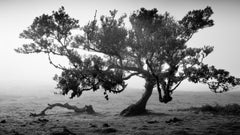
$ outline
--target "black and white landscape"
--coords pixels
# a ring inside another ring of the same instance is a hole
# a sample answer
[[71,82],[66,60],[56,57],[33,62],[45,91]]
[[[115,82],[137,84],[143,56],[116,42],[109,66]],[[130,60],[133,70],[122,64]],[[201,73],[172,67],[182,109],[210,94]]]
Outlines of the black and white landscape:
[[236,0],[227,1],[207,0],[200,1],[194,0],[171,0],[167,1],[163,0],[104,0],[100,1],[94,0],[83,1],[71,0],[44,0],[40,1],[30,0],[0,0],[0,7],[0,62],[0,135],[71,135],[96,134],[165,135],[196,135],[220,135],[231,134],[236,135],[240,134],[240,93],[239,88],[240,82],[239,73],[240,65],[238,61],[239,55],[239,21],[240,3]]

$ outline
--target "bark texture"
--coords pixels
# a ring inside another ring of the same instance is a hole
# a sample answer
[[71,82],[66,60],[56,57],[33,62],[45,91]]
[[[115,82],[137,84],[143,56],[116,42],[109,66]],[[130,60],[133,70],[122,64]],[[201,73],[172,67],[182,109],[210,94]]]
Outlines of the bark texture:
[[154,82],[148,81],[146,81],[145,87],[145,91],[140,99],[141,100],[136,101],[138,102],[129,106],[120,113],[121,116],[130,116],[139,115],[143,114],[147,112],[146,109],[146,105],[148,100],[152,94],[153,89],[154,85]]

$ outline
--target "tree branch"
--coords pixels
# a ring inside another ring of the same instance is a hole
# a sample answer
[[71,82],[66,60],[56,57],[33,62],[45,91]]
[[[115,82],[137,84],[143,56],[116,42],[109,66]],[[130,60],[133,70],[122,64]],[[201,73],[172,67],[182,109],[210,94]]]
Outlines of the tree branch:
[[107,70],[114,69],[114,68],[119,69],[130,71],[134,71],[140,74],[148,74],[148,72],[144,70],[140,69],[136,67],[123,66],[125,65],[121,66],[112,64],[112,65],[109,66]]
[[170,90],[171,92],[171,93],[180,85],[183,80],[183,79],[177,83],[174,88]]
[[47,53],[49,61],[49,63],[55,67],[56,68],[63,70],[67,70],[67,69],[59,64],[59,65],[54,64],[51,58],[50,53]]
[[146,63],[150,70],[153,76],[154,76],[157,81],[157,88],[159,95],[159,101],[162,102],[163,100],[161,90],[159,83],[160,83],[159,80],[158,76],[155,74],[149,62],[148,63],[148,59],[147,58]]
[[34,113],[30,113],[30,116],[35,117],[41,116],[45,116],[46,114],[45,112],[48,110],[53,109],[55,107],[60,107],[65,108],[71,110],[73,110],[77,113],[82,113],[87,112],[89,114],[94,114],[95,112],[92,107],[92,105],[87,106],[89,105],[84,106],[86,107],[80,108],[79,108],[75,106],[70,105],[67,103],[63,104],[59,103],[54,103],[56,104],[48,104],[48,106],[43,110],[39,113],[38,114]]
[[139,73],[132,73],[126,77],[123,78],[123,80],[127,80],[131,78],[133,76],[141,74]]

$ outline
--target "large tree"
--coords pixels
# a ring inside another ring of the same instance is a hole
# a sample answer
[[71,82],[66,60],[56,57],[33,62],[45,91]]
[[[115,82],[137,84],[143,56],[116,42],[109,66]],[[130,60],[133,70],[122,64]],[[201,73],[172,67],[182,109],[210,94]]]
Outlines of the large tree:
[[[132,13],[129,17],[131,28],[126,28],[124,21],[126,14],[116,18],[117,10],[110,11],[110,16],[101,16],[98,21],[95,14],[94,20],[81,28],[78,24],[78,20],[71,18],[65,11],[63,6],[57,11],[53,11],[51,15],[44,14],[35,18],[31,26],[20,34],[21,38],[31,39],[32,43],[24,44],[21,48],[15,49],[17,52],[26,54],[33,53],[43,53],[47,54],[50,64],[63,71],[60,75],[57,75],[53,78],[58,82],[57,86],[63,95],[71,93],[71,98],[81,96],[83,91],[98,90],[103,90],[106,99],[108,99],[108,93],[121,93],[126,87],[125,81],[135,76],[145,79],[145,91],[140,99],[137,103],[131,105],[122,111],[121,115],[127,116],[140,114],[146,112],[146,104],[154,88],[158,89],[159,102],[167,103],[173,100],[171,96],[175,89],[180,85],[183,80],[187,80],[194,83],[206,83],[213,92],[224,92],[235,86],[240,84],[240,79],[229,75],[229,72],[203,63],[203,59],[209,55],[213,50],[213,46],[205,46],[201,48],[197,48],[187,47],[187,44],[191,37],[201,29],[213,26],[214,24],[210,18],[213,12],[210,6],[202,10],[195,10],[188,12],[182,20],[176,21],[169,13],[159,14],[157,9],[148,10],[143,8]],[[62,56],[67,58],[69,62],[69,66],[53,63],[52,56]],[[82,54],[80,50],[92,52]]]

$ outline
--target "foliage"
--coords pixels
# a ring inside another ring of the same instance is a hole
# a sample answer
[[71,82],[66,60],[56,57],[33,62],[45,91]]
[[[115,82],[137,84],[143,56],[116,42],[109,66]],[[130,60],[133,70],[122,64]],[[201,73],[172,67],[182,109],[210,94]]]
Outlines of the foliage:
[[[31,43],[25,44],[20,48],[16,49],[17,52],[26,54],[31,53],[38,53],[42,52],[47,54],[51,65],[62,70],[61,75],[57,75],[53,78],[58,82],[57,86],[63,95],[68,94],[71,90],[71,98],[81,95],[83,91],[104,89],[105,98],[108,99],[108,92],[118,93],[123,91],[126,87],[125,81],[129,79],[133,76],[138,76],[143,78],[158,89],[159,95],[159,101],[166,103],[172,100],[171,93],[180,85],[183,80],[187,80],[194,83],[201,83],[208,84],[210,89],[215,92],[223,92],[227,91],[232,87],[239,85],[240,79],[229,75],[229,72],[203,63],[203,59],[209,55],[213,50],[213,46],[205,46],[201,48],[195,48],[187,47],[187,43],[195,33],[204,28],[213,26],[214,24],[210,18],[213,12],[210,6],[202,10],[195,10],[188,12],[182,20],[176,21],[169,13],[159,14],[157,9],[148,10],[144,8],[134,12],[128,17],[131,24],[131,29],[126,29],[124,21],[126,14],[117,18],[117,10],[110,11],[110,16],[101,16],[99,21],[96,18],[81,28],[78,24],[78,20],[70,17],[65,11],[63,6],[57,11],[53,11],[51,15],[43,15],[35,18],[31,26],[20,34],[20,38],[32,39]],[[55,63],[51,60],[54,55],[66,57],[69,61],[69,68]],[[78,52],[80,50],[95,52],[95,55],[89,55],[84,57]],[[80,34],[76,35],[72,34],[72,30],[77,30]]]

